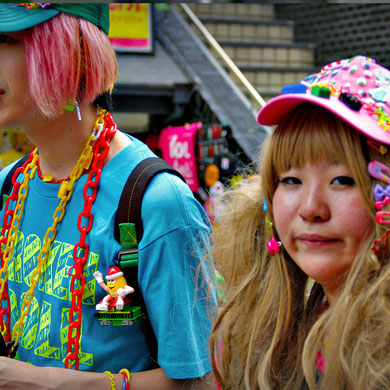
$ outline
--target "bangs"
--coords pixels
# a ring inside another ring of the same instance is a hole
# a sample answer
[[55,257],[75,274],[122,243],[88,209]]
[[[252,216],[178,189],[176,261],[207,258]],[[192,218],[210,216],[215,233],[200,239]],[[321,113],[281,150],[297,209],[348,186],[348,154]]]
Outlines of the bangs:
[[[350,131],[348,125],[337,117],[316,106],[306,107],[298,107],[296,114],[286,122],[279,125],[275,131],[273,138],[274,144],[272,158],[273,166],[277,173],[285,172],[293,167],[301,168],[306,162],[315,165],[324,161],[328,162],[332,164],[341,163],[348,166],[345,149],[352,146],[351,143],[356,143],[357,130]],[[347,138],[355,138],[354,140]]]
[[369,204],[371,194],[370,181],[367,165],[370,159],[365,137],[359,132],[348,124],[326,110],[310,103],[303,103],[283,122],[279,123],[273,134],[267,141],[267,145],[261,159],[262,163],[261,170],[262,184],[267,202],[272,203],[272,198],[278,184],[278,176],[292,168],[302,168],[307,162],[314,166],[324,161],[333,164],[342,164],[351,170],[352,174],[364,200]]

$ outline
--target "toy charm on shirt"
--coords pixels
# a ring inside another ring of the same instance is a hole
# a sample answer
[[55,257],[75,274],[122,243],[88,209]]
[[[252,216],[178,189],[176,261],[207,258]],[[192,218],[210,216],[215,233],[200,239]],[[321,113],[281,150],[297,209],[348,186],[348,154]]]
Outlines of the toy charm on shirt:
[[124,306],[124,302],[125,296],[129,294],[134,292],[134,289],[128,285],[122,271],[117,267],[109,267],[106,277],[107,285],[103,280],[102,274],[97,270],[93,275],[97,282],[103,289],[109,293],[100,303],[96,305],[96,310],[108,310],[109,303],[115,303],[115,308],[118,310],[122,310]]

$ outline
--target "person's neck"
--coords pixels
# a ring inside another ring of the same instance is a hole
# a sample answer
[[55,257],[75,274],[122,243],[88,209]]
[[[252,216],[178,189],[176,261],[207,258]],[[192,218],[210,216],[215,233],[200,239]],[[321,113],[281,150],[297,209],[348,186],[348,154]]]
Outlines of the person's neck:
[[323,284],[323,287],[326,299],[329,306],[331,306],[336,303],[338,299],[341,292],[341,286],[334,287],[332,288],[328,286],[324,286]]
[[42,174],[50,174],[54,180],[60,180],[66,178],[72,170],[80,156],[91,134],[94,123],[97,117],[97,109],[92,105],[80,107],[82,119],[83,120],[79,121],[75,112],[66,111],[62,114],[53,119],[49,119],[41,118],[33,124],[28,126],[25,131],[29,139],[39,149],[40,167]]

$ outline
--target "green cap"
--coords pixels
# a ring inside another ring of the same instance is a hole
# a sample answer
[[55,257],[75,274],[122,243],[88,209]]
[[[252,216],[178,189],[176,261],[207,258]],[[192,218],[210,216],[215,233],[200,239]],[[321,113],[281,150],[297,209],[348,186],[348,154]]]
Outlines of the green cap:
[[100,28],[108,35],[109,29],[109,3],[19,3],[0,3],[0,32],[14,32],[24,30],[39,24],[48,20],[62,12],[81,18],[86,19]]

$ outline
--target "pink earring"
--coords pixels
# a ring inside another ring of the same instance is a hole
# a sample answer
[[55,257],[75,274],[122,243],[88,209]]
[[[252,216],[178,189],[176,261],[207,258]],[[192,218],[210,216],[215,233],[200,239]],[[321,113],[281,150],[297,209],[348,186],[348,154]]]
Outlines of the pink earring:
[[[266,242],[267,248],[271,256],[273,256],[275,252],[280,254],[280,250],[279,247],[281,246],[281,242],[276,240],[273,236],[271,239]],[[271,221],[267,218],[266,217],[266,221],[265,226],[268,233],[271,231],[273,225]],[[265,199],[263,202],[263,211],[266,212],[268,211],[267,203]]]
[[267,241],[266,246],[267,244],[267,248],[271,256],[273,256],[275,252],[278,253],[280,253],[280,249],[279,247],[281,246],[281,242],[276,241],[275,237],[272,237],[271,239]]

